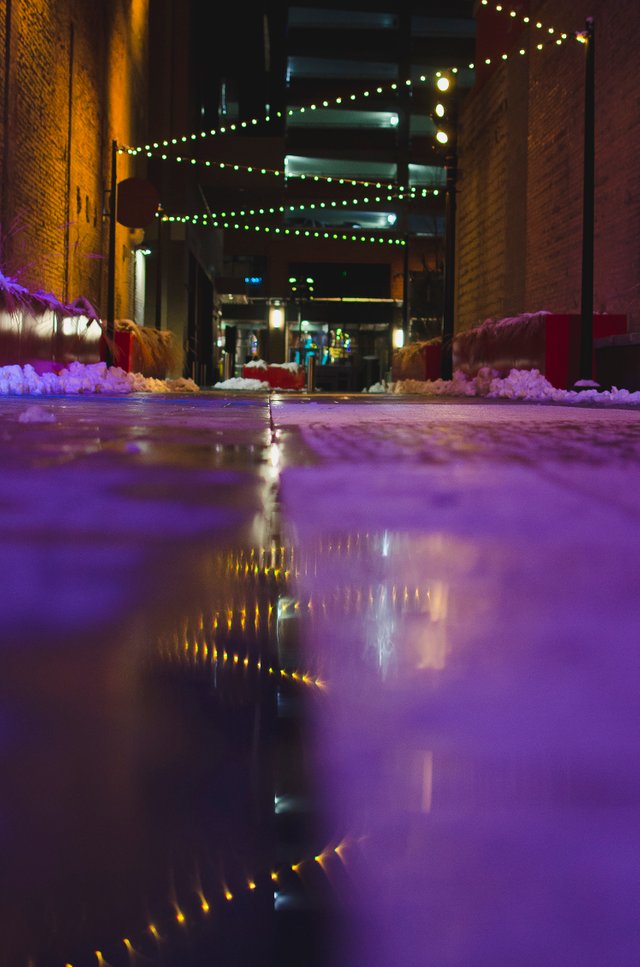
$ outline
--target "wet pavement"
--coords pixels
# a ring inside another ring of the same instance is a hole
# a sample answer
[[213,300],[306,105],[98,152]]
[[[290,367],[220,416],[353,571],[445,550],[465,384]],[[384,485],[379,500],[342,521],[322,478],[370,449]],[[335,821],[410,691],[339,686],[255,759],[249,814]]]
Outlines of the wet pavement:
[[0,399],[0,558],[3,574],[0,694],[0,844],[0,965],[51,967],[142,963],[268,967],[498,967],[636,965],[640,948],[638,704],[640,587],[636,564],[640,533],[640,415],[634,411],[498,402],[204,393],[194,397]]

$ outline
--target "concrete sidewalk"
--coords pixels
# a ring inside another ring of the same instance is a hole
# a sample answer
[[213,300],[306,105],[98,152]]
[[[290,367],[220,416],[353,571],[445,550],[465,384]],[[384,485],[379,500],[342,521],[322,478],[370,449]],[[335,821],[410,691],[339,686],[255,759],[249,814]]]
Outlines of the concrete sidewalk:
[[[206,962],[353,967],[636,965],[640,939],[636,894],[639,870],[638,673],[640,494],[640,416],[635,411],[476,401],[456,402],[359,397],[200,394],[196,397],[0,398],[0,556],[3,576],[1,658],[4,873],[0,902],[4,962],[96,964],[96,949],[114,967],[129,960],[129,946],[159,963],[154,929],[166,939],[161,962],[182,967]],[[273,919],[306,896],[331,909],[329,952],[314,953],[304,935],[284,944]],[[294,724],[283,740],[282,715]]]
[[356,886],[348,899],[347,938],[333,965],[468,967],[634,964],[640,945],[635,893],[640,871],[637,829],[640,801],[638,770],[640,585],[637,564],[640,541],[640,421],[635,413],[531,405],[386,403],[364,407],[345,402],[273,403],[278,446],[282,449],[281,502],[293,543],[304,549],[297,588],[307,621],[305,640],[310,666],[329,686],[313,710],[312,740],[328,841],[344,837],[340,858]]

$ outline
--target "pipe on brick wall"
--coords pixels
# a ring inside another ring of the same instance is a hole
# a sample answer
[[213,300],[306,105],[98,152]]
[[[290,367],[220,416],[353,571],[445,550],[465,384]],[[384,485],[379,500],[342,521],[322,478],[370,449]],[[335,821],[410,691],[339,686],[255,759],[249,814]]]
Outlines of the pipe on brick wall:
[[68,114],[66,148],[65,193],[64,192],[65,206],[64,231],[63,302],[67,302],[69,298],[70,231],[71,220],[70,213],[72,142],[73,130],[73,93],[75,46],[75,31],[73,22],[69,23],[69,51],[67,108]]
[[117,198],[117,142],[114,138],[111,143],[110,186],[108,257],[107,306],[107,318],[105,359],[109,366],[113,363],[111,348],[114,344],[115,336],[115,271]]
[[1,197],[0,202],[0,268],[4,267],[4,241],[2,234],[7,225],[9,150],[11,139],[9,127],[10,119],[10,81],[11,65],[12,23],[12,14],[13,0],[6,0],[5,15],[4,81],[3,114],[3,129],[4,133],[2,167],[2,182],[0,186]]

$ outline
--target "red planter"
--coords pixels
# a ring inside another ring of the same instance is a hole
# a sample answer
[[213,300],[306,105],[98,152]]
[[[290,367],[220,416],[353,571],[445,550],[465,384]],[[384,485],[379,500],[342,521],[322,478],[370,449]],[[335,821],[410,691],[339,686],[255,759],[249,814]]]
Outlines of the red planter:
[[[453,366],[474,377],[481,368],[487,367],[497,370],[503,377],[512,369],[538,369],[556,388],[571,388],[579,377],[580,326],[581,320],[578,314],[535,313],[516,318],[485,323],[475,329],[455,334],[453,345]],[[626,315],[598,314],[593,316],[593,339],[626,333]],[[594,351],[593,374],[597,377]]]
[[441,343],[430,342],[420,345],[411,345],[400,350],[394,352],[392,360],[392,380],[427,380],[432,381],[440,378],[441,364]]
[[253,366],[244,366],[242,370],[242,377],[246,379],[256,379],[264,382],[268,382],[271,388],[278,389],[303,389],[305,385],[305,370],[301,367],[295,372],[282,367],[269,365],[266,369]]

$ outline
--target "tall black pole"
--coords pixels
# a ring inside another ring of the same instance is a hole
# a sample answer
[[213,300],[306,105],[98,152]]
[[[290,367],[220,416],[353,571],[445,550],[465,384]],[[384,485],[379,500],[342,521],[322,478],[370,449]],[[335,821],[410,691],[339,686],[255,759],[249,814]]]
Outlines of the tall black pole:
[[445,162],[446,174],[445,235],[445,259],[443,301],[443,315],[441,361],[441,378],[448,380],[452,378],[453,367],[452,350],[454,327],[454,305],[455,289],[454,285],[455,251],[456,195],[457,171],[457,155],[454,149],[447,157]]
[[116,241],[117,185],[117,142],[114,138],[111,147],[111,161],[109,219],[108,259],[107,298],[107,321],[105,358],[108,366],[113,364],[113,351],[115,336],[115,281]]
[[155,307],[155,326],[158,330],[162,329],[162,314],[163,273],[164,253],[164,223],[162,217],[158,221],[158,232],[157,237],[156,260],[155,297],[156,304]]
[[581,379],[589,380],[593,379],[593,298],[594,276],[594,206],[595,164],[595,73],[594,20],[590,16],[587,20],[584,36],[586,40],[585,97],[584,130],[583,218],[582,261],[581,317],[579,373]]
[[409,234],[407,233],[404,238],[403,263],[403,293],[402,316],[402,325],[404,337],[404,341],[407,342],[409,338],[410,308],[410,279],[409,246]]

